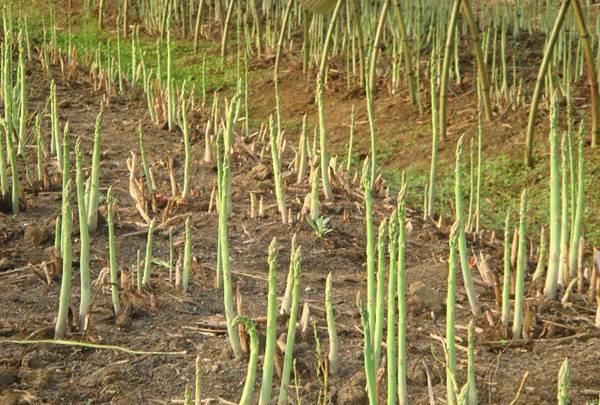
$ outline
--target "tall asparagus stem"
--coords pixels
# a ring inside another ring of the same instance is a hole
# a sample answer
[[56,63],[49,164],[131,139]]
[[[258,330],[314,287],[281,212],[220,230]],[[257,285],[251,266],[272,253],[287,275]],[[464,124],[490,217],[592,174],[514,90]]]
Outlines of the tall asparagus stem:
[[294,277],[293,258],[297,248],[297,242],[296,244],[297,237],[297,233],[294,233],[291,240],[290,258],[288,272],[286,280],[286,286],[280,309],[280,314],[285,314],[290,312],[292,294]]
[[504,262],[502,296],[502,301],[501,322],[504,327],[508,327],[509,314],[510,310],[510,290],[511,268],[510,252],[511,244],[511,233],[510,210],[506,214],[504,233]]
[[550,218],[550,239],[549,248],[548,267],[544,290],[544,294],[547,299],[554,299],[556,295],[559,269],[561,220],[560,177],[559,164],[560,158],[558,136],[558,99],[555,94],[552,102],[550,136]]
[[379,364],[381,351],[381,345],[383,336],[384,318],[384,299],[385,277],[385,243],[386,235],[388,232],[388,223],[386,218],[380,224],[379,228],[377,248],[377,264],[376,287],[375,314],[375,322],[373,347],[374,357],[376,364]]
[[71,187],[71,180],[68,180],[63,190],[64,197],[62,207],[62,227],[61,231],[62,259],[62,273],[58,313],[56,322],[54,335],[55,339],[61,339],[65,337],[68,326],[68,317],[72,271],[72,260],[71,251],[72,253],[71,236],[72,216],[70,199]]
[[456,220],[458,224],[458,244],[463,278],[465,287],[473,315],[478,315],[480,311],[477,295],[474,285],[471,272],[469,265],[468,252],[466,240],[464,209],[464,202],[462,184],[462,171],[463,149],[463,136],[458,141],[456,152],[455,177],[455,194],[456,216]]
[[570,366],[567,358],[566,357],[560,368],[558,376],[558,390],[557,395],[558,405],[567,405],[570,403],[569,398],[570,374]]
[[[69,124],[68,120],[65,125],[63,133],[62,150],[63,155],[62,178],[62,184],[63,190],[65,190],[70,179],[71,172],[70,157],[70,147]],[[61,225],[61,253],[64,248],[65,242],[65,238],[70,238],[70,232],[67,236],[67,234],[64,227],[68,225],[64,222],[65,218],[63,216],[63,221]],[[62,204],[63,206],[67,203],[65,200],[70,198],[70,194],[64,193],[62,195]]]
[[526,222],[527,206],[527,189],[524,189],[521,196],[520,209],[519,236],[515,288],[515,299],[513,323],[513,339],[519,339],[522,334],[523,309],[524,301],[524,285],[527,255],[526,256],[527,240],[526,236],[527,226]]
[[447,101],[448,81],[451,59],[451,51],[460,10],[461,0],[454,0],[454,1],[448,24],[442,69],[440,87],[439,112],[439,134],[442,141],[446,141],[447,129]]
[[367,108],[370,134],[371,160],[371,169],[370,173],[371,187],[373,187],[376,176],[376,162],[377,158],[376,143],[376,133],[375,116],[374,97],[376,81],[376,69],[378,50],[377,48],[382,35],[387,14],[390,2],[390,0],[383,0],[380,13],[377,29],[374,37],[370,55],[370,59],[369,74],[366,87]]
[[250,352],[248,364],[248,368],[243,390],[239,403],[241,405],[251,405],[253,402],[253,395],[255,387],[256,375],[256,371],[258,362],[259,348],[259,339],[254,322],[250,318],[244,317],[237,317],[234,321],[235,325],[240,324],[244,325],[250,337]]
[[533,166],[533,139],[535,128],[535,123],[539,101],[545,81],[545,77],[551,62],[554,48],[557,41],[569,6],[572,0],[563,0],[555,21],[544,51],[544,55],[537,78],[532,98],[528,122],[526,142],[526,152],[525,161],[528,166]]
[[218,220],[219,224],[219,251],[220,268],[222,273],[223,285],[223,295],[226,320],[229,340],[235,357],[242,358],[242,350],[238,334],[233,324],[235,315],[231,271],[230,267],[229,238],[228,218],[231,207],[231,168],[232,152],[233,134],[236,112],[239,101],[239,95],[235,95],[232,99],[227,112],[227,116],[223,134],[222,157],[222,161],[220,165],[220,175],[218,187],[218,195],[219,203],[218,212],[219,216]]
[[92,155],[92,165],[90,177],[90,187],[87,206],[87,218],[89,230],[91,232],[95,232],[98,225],[97,214],[98,216],[99,192],[100,166],[101,152],[101,140],[102,112],[100,112],[96,118],[96,122],[94,138],[94,143]]
[[80,287],[81,293],[79,314],[80,326],[80,330],[85,330],[91,302],[91,288],[89,260],[89,233],[87,219],[87,208],[85,199],[84,182],[82,168],[83,164],[82,159],[81,142],[78,138],[76,145],[76,177],[77,199],[79,220],[80,236]]
[[259,405],[266,405],[271,403],[272,384],[274,367],[274,359],[277,342],[276,343],[277,335],[277,262],[278,258],[277,253],[277,241],[274,237],[269,247],[268,258],[269,269],[268,280],[267,320],[266,330],[265,349],[260,396],[259,401]]
[[114,210],[115,200],[111,189],[109,189],[107,195],[108,218],[109,238],[109,262],[111,285],[111,289],[114,313],[118,314],[120,310],[119,286],[118,282],[119,278],[118,267],[116,252],[116,242],[114,218]]
[[402,47],[408,85],[409,97],[411,104],[417,104],[418,91],[413,64],[412,52],[403,16],[400,2],[393,1],[394,15]]
[[324,103],[325,81],[325,77],[327,70],[329,50],[333,34],[339,13],[344,0],[337,0],[333,13],[329,22],[328,30],[323,45],[319,70],[317,78],[317,86],[316,91],[319,120],[319,142],[321,158],[321,173],[324,196],[330,201],[333,197],[330,181],[329,166],[329,155],[325,111]]
[[447,403],[450,405],[456,405],[456,396],[454,384],[454,378],[456,371],[456,349],[455,345],[456,319],[456,290],[457,284],[456,279],[456,275],[458,263],[457,252],[457,247],[460,228],[458,220],[453,226],[450,237],[450,249],[448,265],[448,286],[446,308],[446,374],[447,396]]
[[142,286],[148,286],[150,282],[151,272],[152,251],[153,241],[153,235],[155,223],[155,219],[152,219],[149,225],[148,230],[147,238],[146,249],[144,264],[144,269],[142,281]]
[[329,352],[328,356],[329,366],[329,371],[330,375],[336,375],[339,370],[339,351],[338,338],[336,329],[334,309],[333,310],[332,289],[332,274],[329,273],[326,280],[325,297],[326,312],[328,336],[329,338]]
[[398,400],[398,360],[397,351],[398,347],[396,335],[396,307],[397,285],[397,270],[398,238],[399,228],[398,211],[394,210],[390,217],[389,234],[389,243],[388,247],[389,253],[388,297],[387,308],[386,362],[387,364],[387,401],[388,405],[395,405]]
[[482,100],[486,118],[491,121],[493,117],[492,114],[492,107],[489,92],[490,85],[488,80],[487,67],[482,51],[480,42],[479,29],[475,21],[470,3],[470,0],[461,0],[465,17],[471,36],[473,51],[478,67],[478,81],[480,85]]
[[567,135],[565,134],[562,139],[561,144],[561,159],[560,166],[561,188],[561,218],[559,268],[558,283],[562,288],[568,283],[569,271],[567,267],[569,263],[568,259],[569,237],[569,179]]
[[192,257],[191,253],[192,241],[192,234],[190,217],[187,217],[185,223],[185,232],[184,239],[185,237],[184,246],[183,266],[182,279],[182,287],[184,292],[187,292],[189,287],[189,280],[191,268]]
[[475,320],[471,319],[468,325],[468,390],[468,403],[474,405],[478,404],[477,398],[477,394],[475,372],[475,326],[474,321]]
[[17,152],[13,141],[13,137],[12,133],[8,131],[6,126],[2,125],[5,131],[6,139],[6,149],[10,164],[12,177],[11,197],[11,201],[12,213],[16,216],[19,212],[20,184],[19,173],[17,163]]
[[437,77],[435,66],[435,60],[436,56],[435,49],[432,52],[430,63],[430,85],[431,101],[432,137],[432,148],[430,172],[428,187],[428,192],[426,210],[428,211],[424,214],[431,217],[434,213],[436,193],[436,175],[438,150],[439,132],[437,109],[436,87]]
[[287,219],[286,196],[283,187],[283,182],[281,170],[280,135],[282,134],[274,127],[273,118],[271,115],[269,121],[269,136],[272,159],[273,173],[278,208],[282,218],[282,223],[287,223]]
[[184,199],[188,196],[190,184],[191,153],[191,147],[190,143],[189,130],[187,118],[187,110],[186,105],[185,94],[182,90],[182,101],[181,106],[182,110],[181,115],[181,120],[184,143],[184,173],[183,188],[180,196]]
[[408,405],[407,368],[408,353],[407,346],[407,318],[405,268],[406,236],[406,203],[407,185],[404,183],[398,197],[398,243],[397,274],[398,315],[398,391],[399,405]]
[[600,106],[598,82],[596,69],[594,65],[592,46],[593,41],[590,41],[590,37],[585,20],[585,17],[580,0],[571,0],[575,15],[579,32],[579,37],[581,41],[586,67],[591,96],[590,95],[591,102],[590,106],[591,110],[592,130],[592,134],[591,141],[592,147],[597,147],[600,139]]
[[360,308],[364,339],[363,346],[364,366],[367,384],[367,390],[369,405],[377,405],[376,371],[376,367],[374,358],[371,329],[368,319],[369,318],[368,309]]
[[375,269],[375,233],[373,221],[374,210],[371,192],[371,185],[369,168],[367,159],[364,164],[363,169],[363,182],[365,205],[366,235],[367,284],[367,297],[368,319],[371,332],[375,327],[375,302],[376,296]]
[[285,350],[278,401],[278,405],[284,405],[288,403],[288,385],[290,378],[295,341],[296,329],[296,323],[298,315],[298,309],[301,292],[300,285],[301,263],[301,251],[299,247],[295,252],[292,259],[293,275],[293,280],[292,299],[290,313]]
[[578,151],[577,174],[577,187],[576,206],[571,208],[575,210],[575,215],[572,227],[571,244],[569,251],[569,269],[571,278],[575,277],[577,273],[578,245],[583,232],[583,218],[585,201],[584,200],[585,187],[584,182],[585,171],[584,152],[584,144],[583,125],[581,125],[578,136]]

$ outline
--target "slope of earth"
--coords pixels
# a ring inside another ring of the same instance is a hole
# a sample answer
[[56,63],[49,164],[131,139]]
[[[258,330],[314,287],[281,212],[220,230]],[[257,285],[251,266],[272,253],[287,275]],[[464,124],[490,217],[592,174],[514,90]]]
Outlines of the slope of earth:
[[[176,179],[182,179],[183,144],[181,132],[154,128],[148,119],[144,97],[136,91],[108,98],[92,89],[92,79],[81,70],[72,81],[64,82],[58,69],[51,70],[56,81],[61,127],[68,121],[73,140],[81,138],[85,151],[90,151],[96,117],[104,99],[101,193],[112,187],[118,200],[117,244],[119,269],[131,277],[137,251],[145,251],[147,228],[128,193],[129,175],[126,160],[132,151],[139,152],[137,127],[141,122],[145,135],[145,148],[157,182],[156,207],[150,214],[158,218],[153,250],[152,289],[138,293],[127,276],[120,289],[124,309],[116,318],[112,311],[108,280],[101,270],[107,267],[107,228],[104,223],[92,237],[91,264],[95,285],[92,315],[85,336],[73,327],[68,340],[120,346],[135,350],[176,353],[132,355],[113,350],[58,346],[42,343],[24,344],[23,340],[51,338],[58,302],[60,271],[52,255],[54,224],[61,203],[55,168],[48,168],[53,187],[44,191],[25,190],[26,211],[18,215],[0,214],[0,251],[2,259],[0,275],[0,404],[155,403],[180,403],[185,386],[193,384],[195,356],[200,356],[203,396],[205,404],[239,400],[247,362],[233,359],[225,333],[222,293],[215,286],[217,215],[209,210],[216,175],[214,164],[203,163],[205,133],[201,130],[206,111],[196,112],[192,118],[192,193],[185,201],[172,196],[167,166],[173,158]],[[331,220],[332,233],[319,240],[302,220],[286,226],[278,223],[269,157],[261,157],[257,134],[236,133],[232,193],[233,203],[229,234],[234,283],[239,289],[242,311],[256,320],[261,337],[264,333],[266,306],[267,249],[272,237],[277,236],[279,249],[278,295],[282,296],[288,264],[291,235],[295,232],[303,252],[302,273],[303,302],[310,308],[311,323],[295,349],[297,364],[297,393],[304,403],[316,403],[321,394],[336,404],[366,404],[362,356],[362,336],[356,298],[365,288],[364,231],[361,188],[341,173],[334,184],[335,199],[321,208]],[[583,404],[599,395],[595,388],[600,384],[599,333],[592,328],[594,313],[585,294],[573,294],[570,305],[544,307],[534,299],[528,302],[532,340],[508,345],[500,339],[502,333],[489,326],[486,316],[477,320],[476,375],[481,404],[506,404],[516,397],[521,404],[550,404],[555,402],[557,373],[562,360],[568,356],[572,366],[572,403]],[[448,248],[448,228],[439,228],[409,211],[407,249],[409,392],[411,404],[428,404],[430,394],[439,402],[445,399],[443,339]],[[172,228],[176,257],[182,252],[183,222],[188,215],[192,221],[194,262],[189,293],[178,293],[167,269],[161,263],[169,259],[169,232]],[[327,272],[334,274],[334,299],[341,352],[341,370],[325,382],[319,377],[328,347],[323,294]],[[42,109],[48,95],[49,82],[35,61],[28,69],[32,105]],[[493,272],[500,273],[501,245],[487,234],[472,243],[473,250],[487,252]],[[286,171],[288,206],[299,214],[309,184],[294,185],[294,172]],[[470,312],[463,288],[459,288],[457,325],[459,346],[464,348]],[[489,317],[497,318],[493,292],[475,275],[482,303]],[[396,202],[381,189],[376,202],[376,222],[390,214]],[[250,219],[249,191],[264,197],[265,218]],[[72,314],[78,313],[78,262],[74,261]],[[459,384],[466,374],[466,354],[459,350]],[[280,316],[279,334],[286,330],[287,320]],[[74,231],[75,259],[78,254],[78,236]],[[288,149],[284,164],[292,159]],[[519,390],[523,375],[529,376]],[[47,120],[42,131],[49,133]]]

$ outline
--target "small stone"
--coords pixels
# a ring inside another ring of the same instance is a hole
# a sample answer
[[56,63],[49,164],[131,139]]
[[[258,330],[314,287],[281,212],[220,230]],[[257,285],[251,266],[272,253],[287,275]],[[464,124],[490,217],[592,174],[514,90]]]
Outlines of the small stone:
[[1,394],[0,395],[0,405],[18,405],[20,400],[20,395],[17,393],[12,391],[8,391]]
[[442,299],[439,292],[428,286],[421,281],[415,281],[409,286],[407,302],[410,313],[416,314],[433,312],[438,313],[442,308]]
[[410,361],[407,367],[407,376],[410,381],[420,386],[427,386],[427,376],[423,366],[420,360],[414,360]]
[[27,225],[24,231],[24,241],[31,244],[35,246],[40,246],[49,240],[50,236],[48,229],[37,225],[31,224]]
[[368,403],[368,397],[365,389],[366,379],[363,372],[360,371],[356,373],[341,386],[337,393],[337,398],[335,402],[338,405],[363,405]]
[[4,368],[0,368],[0,390],[3,390],[7,388],[11,385],[16,382],[17,378],[17,374],[15,369],[10,369],[6,367],[2,367]]
[[254,179],[261,181],[271,177],[271,167],[264,164],[260,163],[259,164],[255,166],[251,169],[250,174]]
[[0,260],[0,271],[3,271],[11,268],[12,266],[13,268],[13,263],[6,257],[1,257]]
[[45,367],[56,360],[57,356],[52,353],[48,352],[31,352],[26,354],[23,358],[21,362],[21,366],[25,368],[33,369],[37,369]]
[[219,358],[220,360],[225,361],[233,359],[233,352],[230,346],[228,344],[221,352]]
[[33,388],[38,389],[45,389],[49,387],[53,381],[53,374],[50,369],[39,369],[35,370],[22,370],[19,376],[21,382],[29,385]]
[[6,321],[0,320],[0,336],[1,336],[5,337],[13,335],[15,332],[15,328],[10,324]]

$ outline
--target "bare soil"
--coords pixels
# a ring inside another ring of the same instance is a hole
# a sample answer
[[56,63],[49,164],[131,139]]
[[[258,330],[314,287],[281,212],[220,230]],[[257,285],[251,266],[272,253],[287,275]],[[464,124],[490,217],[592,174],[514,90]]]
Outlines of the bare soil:
[[[147,153],[159,186],[156,200],[173,202],[171,211],[165,214],[166,204],[159,204],[155,214],[161,224],[155,235],[153,257],[168,259],[168,232],[172,226],[177,256],[182,249],[183,225],[186,214],[192,217],[194,266],[188,294],[177,293],[166,268],[154,265],[151,291],[139,293],[127,286],[120,293],[128,313],[113,315],[107,278],[97,281],[89,330],[84,336],[74,327],[67,339],[122,346],[143,351],[186,352],[180,355],[131,355],[116,351],[40,344],[14,344],[11,340],[51,338],[59,300],[60,270],[53,263],[54,221],[60,210],[60,190],[56,187],[46,191],[26,190],[24,200],[27,210],[16,216],[0,213],[0,390],[0,404],[120,404],[181,403],[185,386],[193,384],[195,356],[201,357],[203,398],[209,403],[219,403],[219,397],[234,402],[240,398],[247,362],[233,359],[226,336],[222,292],[215,287],[217,216],[208,210],[216,175],[215,167],[202,162],[205,135],[201,129],[205,111],[196,112],[192,120],[192,195],[185,201],[172,199],[166,166],[169,157],[174,159],[178,180],[182,175],[183,146],[181,133],[151,126],[142,95],[134,91],[111,98],[103,119],[102,191],[112,186],[118,200],[117,248],[120,270],[131,273],[138,250],[145,252],[146,228],[129,195],[126,160],[130,151],[138,151],[137,122],[143,123]],[[319,353],[312,330],[300,337],[295,351],[299,395],[305,405],[316,403],[322,389],[333,404],[366,404],[362,355],[362,337],[356,297],[365,287],[364,226],[360,188],[344,177],[335,181],[335,201],[324,204],[323,213],[331,219],[332,233],[318,240],[305,222],[281,226],[276,209],[268,152],[264,158],[238,145],[251,143],[238,134],[233,173],[233,206],[230,221],[231,258],[235,284],[239,289],[244,313],[256,319],[260,335],[264,334],[266,306],[267,246],[275,235],[279,242],[279,296],[283,295],[292,233],[296,233],[303,250],[302,278],[303,302],[309,305],[320,344]],[[503,331],[489,325],[487,317],[477,318],[476,373],[480,404],[508,404],[518,395],[517,404],[550,404],[556,402],[557,370],[566,356],[572,367],[572,404],[586,404],[597,398],[600,384],[600,332],[593,327],[594,309],[587,296],[574,293],[569,306],[549,305],[532,298],[527,302],[531,340],[502,344]],[[408,298],[409,392],[411,404],[429,404],[429,389],[437,403],[445,403],[444,358],[441,342],[444,332],[449,227],[422,220],[418,212],[410,211],[407,256]],[[61,126],[68,120],[73,138],[80,137],[87,151],[91,150],[94,125],[103,95],[92,90],[89,76],[81,70],[76,80],[65,82],[55,69]],[[384,160],[382,164],[398,168],[430,151],[420,135],[411,137],[415,143],[399,147],[405,141],[400,127],[397,136],[389,136],[399,119],[411,124],[413,135],[430,123],[414,119],[419,116],[400,94],[376,103],[384,140],[401,152]],[[316,372],[326,359],[327,335],[324,313],[324,289],[327,272],[334,274],[334,299],[341,350],[341,371],[324,387]],[[304,112],[314,113],[312,81],[303,81],[298,68],[290,64],[282,79],[284,116],[297,120]],[[327,98],[333,147],[344,143],[351,104],[362,104],[360,91],[346,92],[343,83],[332,81]],[[92,237],[91,264],[94,281],[107,265],[107,227],[103,224]],[[36,63],[30,66],[30,103],[43,109],[50,85]],[[253,84],[252,113],[266,116],[274,104],[269,79]],[[500,275],[502,246],[486,232],[481,240],[471,241],[474,251],[490,254],[490,268]],[[451,108],[451,138],[460,135],[461,127],[455,123],[465,116],[474,117],[474,96],[466,92]],[[487,147],[517,148],[501,125],[524,126],[525,115],[519,115],[512,121],[497,126]],[[307,184],[295,185],[293,174],[285,172],[289,205],[296,214],[309,189]],[[471,317],[463,287],[458,295],[458,345],[466,346],[466,326]],[[266,218],[249,219],[249,191],[260,193],[265,200]],[[381,189],[377,198],[377,222],[391,213],[395,202]],[[478,290],[484,306],[497,322],[494,292],[479,283]],[[72,313],[78,314],[78,254],[74,254]],[[466,353],[459,350],[459,383],[466,377]],[[287,319],[280,318],[278,333],[286,332]],[[75,252],[78,252],[78,225],[74,223]],[[298,128],[288,130],[291,139],[297,139]],[[517,394],[523,376],[528,375],[522,390]],[[359,111],[358,122],[364,121],[364,114]],[[57,171],[49,168],[50,179]],[[441,151],[447,157],[454,151]]]

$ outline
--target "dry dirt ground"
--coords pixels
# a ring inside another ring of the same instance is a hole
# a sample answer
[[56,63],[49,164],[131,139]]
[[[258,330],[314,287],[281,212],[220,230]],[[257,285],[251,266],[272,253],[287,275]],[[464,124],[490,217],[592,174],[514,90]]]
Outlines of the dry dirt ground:
[[[192,217],[194,263],[189,294],[177,293],[165,267],[153,265],[152,289],[140,294],[126,287],[120,292],[127,312],[114,317],[105,279],[96,286],[89,331],[83,336],[74,328],[67,338],[71,340],[116,345],[138,350],[186,352],[179,355],[131,355],[107,349],[15,344],[8,340],[51,338],[58,302],[60,273],[53,265],[51,252],[54,236],[54,220],[59,213],[60,191],[55,187],[45,191],[26,189],[24,200],[27,210],[17,216],[0,213],[0,404],[120,404],[181,403],[185,386],[193,383],[195,356],[201,357],[203,399],[239,400],[247,362],[232,359],[224,328],[222,291],[215,289],[217,215],[207,211],[216,176],[215,166],[202,163],[205,133],[201,130],[206,111],[196,112],[192,119],[192,194],[166,214],[163,202],[170,196],[167,160],[173,157],[178,180],[182,174],[183,146],[181,132],[152,127],[147,114],[145,101],[138,91],[112,97],[103,118],[102,192],[111,185],[118,199],[117,250],[120,270],[132,271],[137,250],[145,250],[146,229],[129,196],[126,160],[131,150],[138,151],[137,125],[141,122],[145,132],[146,150],[158,183],[156,216],[161,224],[155,234],[153,257],[168,260],[168,232],[172,227],[176,258],[182,247],[184,216]],[[365,288],[364,223],[360,189],[348,177],[335,180],[335,201],[324,204],[323,213],[331,219],[332,233],[318,240],[305,222],[281,226],[275,205],[269,155],[249,152],[252,140],[237,133],[233,172],[233,207],[230,222],[231,259],[235,285],[239,288],[244,313],[256,318],[259,334],[264,335],[266,304],[267,248],[274,235],[279,241],[278,290],[282,297],[289,258],[291,234],[296,233],[303,250],[302,276],[303,302],[309,305],[321,349],[319,353],[312,329],[299,338],[296,350],[298,391],[303,404],[315,404],[322,389],[333,404],[366,404],[362,363],[362,337],[355,296]],[[501,345],[502,331],[489,325],[487,317],[477,318],[476,367],[477,386],[481,404],[508,404],[516,397],[523,377],[527,373],[517,404],[555,404],[558,367],[567,356],[572,367],[572,404],[586,404],[597,398],[600,385],[600,332],[593,328],[594,310],[586,296],[574,293],[571,306],[548,305],[531,298],[528,302],[532,341]],[[437,403],[445,403],[444,358],[440,337],[444,334],[448,244],[448,224],[438,229],[432,221],[423,221],[417,212],[409,211],[409,232],[407,250],[409,388],[410,404],[429,404],[429,390]],[[92,90],[89,76],[82,71],[76,80],[65,83],[55,69],[61,126],[69,120],[73,140],[80,136],[87,152],[91,147],[95,121],[103,95]],[[334,300],[341,351],[341,371],[324,386],[316,371],[326,357],[327,335],[323,309],[325,278],[329,271],[334,275]],[[300,115],[313,108],[309,82],[291,80],[298,73],[291,68],[283,76],[282,90],[297,97],[282,97],[286,116]],[[104,223],[92,237],[91,264],[94,281],[107,265],[107,227]],[[29,67],[30,103],[43,108],[48,95],[49,82],[35,62]],[[485,233],[483,239],[471,242],[473,249],[490,255],[489,264],[497,274],[501,271],[501,244]],[[295,185],[293,174],[286,171],[288,202],[294,213],[299,212],[309,185]],[[458,345],[466,346],[466,326],[471,316],[463,287],[458,293]],[[274,105],[266,94],[271,85],[268,80],[256,84],[252,110],[264,114]],[[346,130],[351,101],[346,101],[328,115],[335,134]],[[264,196],[267,217],[253,220],[249,215],[249,191]],[[74,224],[75,257],[71,308],[78,313],[78,224]],[[376,201],[376,223],[391,213],[395,202],[382,190]],[[478,283],[479,297],[495,322],[498,318],[493,291]],[[409,119],[415,115],[398,107],[406,102],[400,97],[378,104],[379,115],[388,109]],[[407,148],[405,153],[394,158],[399,167],[414,154],[429,152],[424,142],[417,151]],[[357,95],[331,91],[331,104],[343,99],[361,102]],[[463,383],[466,375],[466,352],[459,350],[459,381]],[[286,330],[287,320],[280,318],[279,334]],[[298,131],[289,130],[290,139],[297,139]],[[346,136],[332,136],[334,145]],[[44,121],[44,133],[49,133],[48,120]],[[451,136],[460,131],[455,125]],[[473,114],[473,107],[463,114]]]

